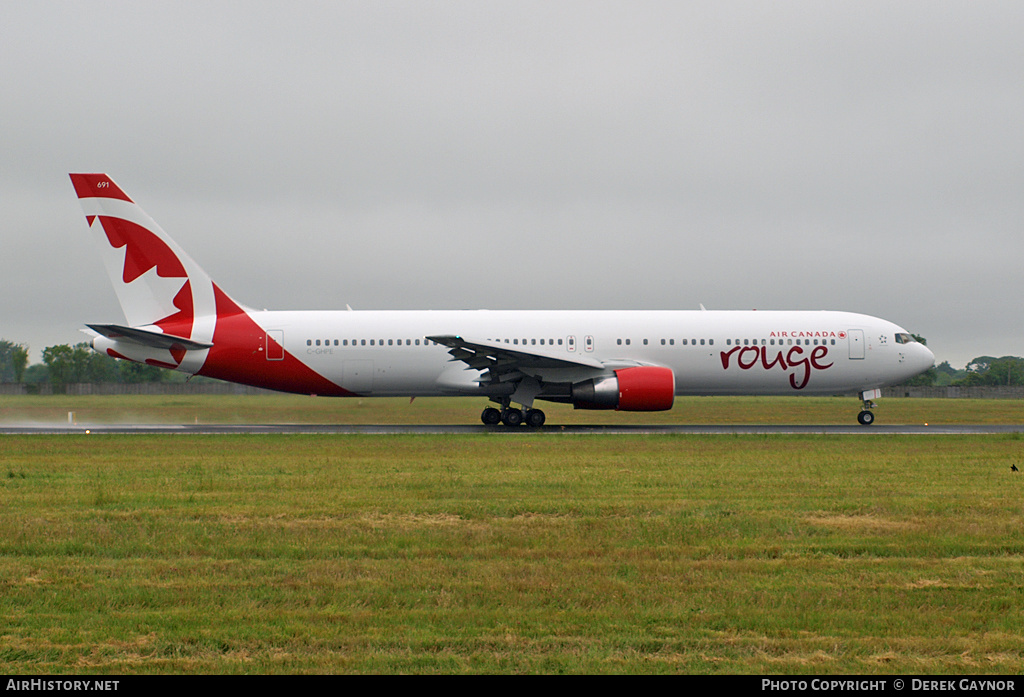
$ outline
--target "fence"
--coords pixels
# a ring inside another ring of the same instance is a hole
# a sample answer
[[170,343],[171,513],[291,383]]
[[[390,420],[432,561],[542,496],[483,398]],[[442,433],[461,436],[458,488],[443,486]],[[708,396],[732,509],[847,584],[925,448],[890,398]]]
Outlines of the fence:
[[955,386],[933,387],[897,387],[883,388],[883,397],[936,398],[1004,399],[1024,399],[1024,386],[979,386],[965,387]]

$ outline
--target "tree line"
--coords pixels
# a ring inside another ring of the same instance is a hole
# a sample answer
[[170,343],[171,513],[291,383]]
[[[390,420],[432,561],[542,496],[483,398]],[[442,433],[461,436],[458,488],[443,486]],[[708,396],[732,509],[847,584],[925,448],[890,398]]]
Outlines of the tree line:
[[964,369],[954,369],[947,360],[915,379],[921,381],[910,384],[942,386],[1024,386],[1024,358],[1016,356],[1006,356],[1000,357],[982,356],[973,359]]
[[[50,382],[55,392],[61,392],[67,384],[114,382],[118,383],[173,382],[184,380],[187,376],[176,372],[134,362],[116,359],[93,351],[87,342],[72,345],[62,344],[44,348],[41,364],[29,365],[29,347],[0,338],[0,382],[36,384]],[[904,384],[918,386],[1024,386],[1024,358],[1016,356],[981,356],[975,358],[962,369],[955,369],[946,361]],[[915,338],[925,343],[922,337]]]
[[93,351],[89,344],[84,342],[75,345],[63,344],[47,347],[42,351],[42,363],[28,365],[29,351],[26,345],[0,338],[0,382],[35,385],[48,382],[52,385],[54,392],[63,392],[66,385],[76,383],[99,383],[106,382],[129,383],[176,381],[176,373],[151,366],[114,358]]

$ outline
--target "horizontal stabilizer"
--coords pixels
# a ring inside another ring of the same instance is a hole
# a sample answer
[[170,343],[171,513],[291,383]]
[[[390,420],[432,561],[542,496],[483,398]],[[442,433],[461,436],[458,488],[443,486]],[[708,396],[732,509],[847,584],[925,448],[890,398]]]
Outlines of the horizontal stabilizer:
[[86,324],[87,327],[112,340],[136,344],[159,349],[180,350],[199,350],[211,348],[213,344],[148,330],[109,324]]

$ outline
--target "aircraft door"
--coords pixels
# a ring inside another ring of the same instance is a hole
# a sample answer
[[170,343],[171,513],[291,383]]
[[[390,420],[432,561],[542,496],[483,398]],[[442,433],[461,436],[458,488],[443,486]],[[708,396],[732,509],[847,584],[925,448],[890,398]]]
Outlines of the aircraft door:
[[284,359],[284,347],[283,330],[268,330],[265,339],[265,355],[267,361],[279,361]]
[[851,329],[848,331],[849,353],[849,359],[865,359],[865,349],[864,332],[860,329]]
[[568,336],[566,340],[567,348],[568,352],[576,352],[576,336]]
[[358,394],[367,394],[373,392],[374,378],[374,361],[370,360],[345,360],[343,364],[343,377],[342,384],[345,389]]

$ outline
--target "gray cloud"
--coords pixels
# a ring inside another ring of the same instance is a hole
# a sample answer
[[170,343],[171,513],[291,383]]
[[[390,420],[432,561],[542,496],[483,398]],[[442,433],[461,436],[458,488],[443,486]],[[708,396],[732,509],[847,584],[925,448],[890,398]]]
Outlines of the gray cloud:
[[285,308],[667,308],[847,309],[886,317],[926,336],[937,357],[959,366],[978,354],[1023,354],[1020,261],[1024,256],[1024,89],[1024,8],[1017,3],[656,3],[105,3],[15,4],[0,28],[0,89],[4,118],[0,180],[4,248],[0,268],[8,289],[0,335],[34,347],[79,340],[81,323],[121,317],[65,174],[70,171],[107,171],[234,296],[254,306]]

